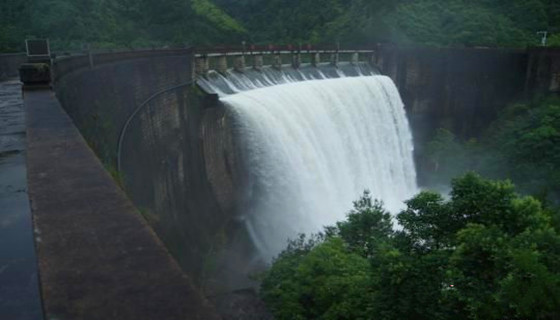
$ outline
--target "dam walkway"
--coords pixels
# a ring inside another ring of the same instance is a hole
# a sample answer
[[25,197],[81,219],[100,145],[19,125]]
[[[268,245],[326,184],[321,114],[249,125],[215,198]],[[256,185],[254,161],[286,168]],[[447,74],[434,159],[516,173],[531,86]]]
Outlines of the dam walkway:
[[42,319],[42,309],[39,289],[37,265],[34,244],[31,211],[27,191],[26,146],[26,131],[25,118],[20,81],[0,81],[0,284],[0,312],[1,318],[15,320]]
[[44,314],[47,319],[218,319],[213,309],[201,296],[167,251],[163,244],[142,218],[126,195],[115,183],[78,131],[50,89],[24,91],[24,107],[27,118],[27,163],[29,196],[32,208]]

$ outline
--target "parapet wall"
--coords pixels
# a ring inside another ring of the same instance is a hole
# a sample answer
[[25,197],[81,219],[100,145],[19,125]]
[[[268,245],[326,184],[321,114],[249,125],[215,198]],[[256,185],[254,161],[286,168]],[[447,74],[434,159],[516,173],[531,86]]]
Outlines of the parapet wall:
[[0,81],[6,80],[6,79],[18,77],[18,69],[20,65],[26,61],[26,53],[15,53],[13,54],[0,54]]

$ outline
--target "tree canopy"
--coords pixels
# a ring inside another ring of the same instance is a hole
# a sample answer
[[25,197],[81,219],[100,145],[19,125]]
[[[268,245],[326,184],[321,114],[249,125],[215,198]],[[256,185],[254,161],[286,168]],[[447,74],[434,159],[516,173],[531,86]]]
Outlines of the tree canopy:
[[82,1],[60,0],[5,0],[0,5],[1,18],[0,23],[0,51],[22,51],[23,41],[26,37],[50,38],[52,47],[56,50],[72,50],[81,49],[84,44],[90,44],[96,48],[166,46],[221,43],[237,43],[246,35],[246,29],[209,0],[142,0],[138,1],[126,0],[86,0]]
[[265,276],[262,285],[262,296],[277,319],[531,319],[557,319],[560,313],[560,237],[552,222],[553,213],[534,198],[519,196],[510,182],[486,180],[475,174],[469,173],[453,181],[450,199],[446,200],[439,194],[425,191],[406,202],[406,208],[396,216],[400,228],[392,228],[389,214],[366,193],[355,205],[346,220],[326,229],[325,233],[306,240],[305,235],[291,242],[287,249],[277,258]]
[[63,0],[4,0],[0,5],[0,51],[21,51],[23,40],[28,37],[50,38],[53,48],[61,50],[80,49],[86,42],[97,48],[118,47],[138,47],[172,45],[238,44],[242,41],[265,44],[270,43],[320,43],[365,44],[384,42],[438,46],[488,46],[521,47],[538,44],[541,37],[535,33],[544,30],[550,31],[550,45],[560,45],[560,2],[547,0],[446,0],[420,0],[416,1],[398,0],[160,0],[85,0],[81,1]]
[[216,0],[226,11],[243,23],[250,32],[251,40],[258,42],[280,41],[289,42],[320,42],[363,43],[389,42],[438,46],[488,46],[521,47],[538,44],[541,38],[535,33],[544,30],[551,32],[560,32],[560,2],[545,0],[475,0],[471,1],[455,0],[420,0],[416,1],[396,0],[299,0],[242,0],[236,1]]

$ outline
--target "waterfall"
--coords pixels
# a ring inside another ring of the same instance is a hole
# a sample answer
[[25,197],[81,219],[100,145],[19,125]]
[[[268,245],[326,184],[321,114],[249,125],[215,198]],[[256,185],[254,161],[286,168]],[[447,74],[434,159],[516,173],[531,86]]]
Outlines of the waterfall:
[[[299,233],[314,233],[321,231],[323,227],[344,219],[346,214],[365,189],[369,190],[374,198],[382,200],[388,210],[395,212],[403,207],[402,201],[408,199],[417,191],[412,139],[404,108],[397,89],[389,77],[370,74],[357,76],[319,79],[306,77],[307,81],[292,81],[287,77],[281,84],[272,86],[257,85],[249,91],[235,90],[236,94],[221,94],[221,101],[231,110],[236,122],[235,133],[239,140],[249,174],[249,186],[247,192],[251,200],[244,217],[248,232],[264,259],[268,261],[286,246],[288,237],[294,239]],[[229,85],[239,87],[239,80]]]

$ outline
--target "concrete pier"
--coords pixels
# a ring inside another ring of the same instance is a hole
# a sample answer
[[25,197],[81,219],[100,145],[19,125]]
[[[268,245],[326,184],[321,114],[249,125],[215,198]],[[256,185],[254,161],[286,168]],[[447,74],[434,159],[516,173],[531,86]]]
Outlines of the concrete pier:
[[234,59],[234,70],[238,72],[243,72],[245,69],[245,56],[241,55],[242,56],[236,56]]
[[195,60],[195,69],[194,67],[195,74],[201,76],[205,76],[208,72],[210,68],[209,65],[209,60],[207,56],[202,56],[200,57],[196,57]]
[[282,66],[282,58],[280,54],[277,54],[273,56],[273,60],[272,67],[276,69],[280,70]]
[[311,54],[311,62],[312,66],[317,67],[318,67],[321,61],[321,54],[317,52]]
[[227,71],[228,67],[227,60],[227,56],[223,55],[218,57],[217,58],[217,71],[223,74],[225,74]]
[[330,56],[330,61],[331,65],[336,66],[338,65],[339,61],[339,54],[337,53],[332,53]]
[[262,70],[264,64],[263,57],[262,55],[257,55],[253,56],[253,68],[257,70]]
[[359,61],[359,53],[355,52],[356,53],[352,53],[351,56],[350,63],[354,65],[357,65]]
[[292,56],[292,66],[294,69],[298,69],[301,65],[301,54],[299,53],[294,53]]

